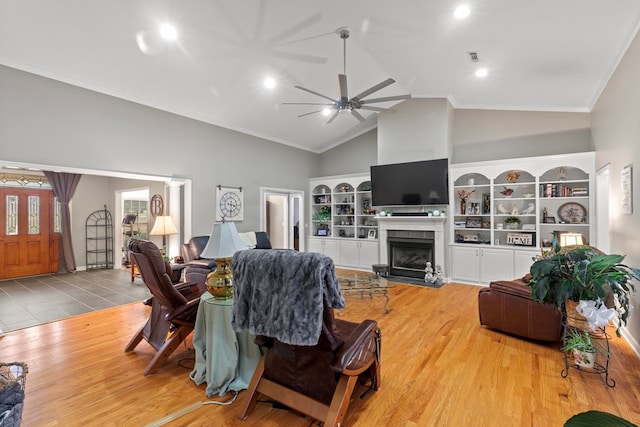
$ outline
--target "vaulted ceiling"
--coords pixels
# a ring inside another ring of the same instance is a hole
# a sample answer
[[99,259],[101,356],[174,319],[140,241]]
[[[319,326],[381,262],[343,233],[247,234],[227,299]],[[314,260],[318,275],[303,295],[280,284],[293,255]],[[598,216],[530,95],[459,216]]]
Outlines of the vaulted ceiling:
[[[320,113],[299,116],[322,108],[310,105],[282,105],[286,102],[327,103],[326,99],[294,87],[301,86],[334,99],[339,97],[338,74],[346,72],[350,97],[390,77],[397,81],[372,95],[370,99],[411,93],[412,97],[447,97],[455,108],[499,109],[585,112],[591,109],[637,31],[640,20],[640,3],[636,0],[482,0],[467,0],[471,14],[464,20],[452,15],[458,3],[447,0],[253,0],[191,0],[187,1],[125,0],[3,0],[0,4],[0,63],[5,65],[195,119],[319,153],[377,126],[377,112],[361,110],[362,122],[348,114],[340,114],[331,123]],[[171,43],[156,36],[161,23],[171,23],[177,30],[177,39]],[[344,66],[343,43],[338,34],[342,28],[349,28]],[[269,90],[262,85],[267,75],[275,79],[276,86]],[[479,78],[474,74],[482,66],[488,76]],[[372,105],[391,108],[395,101]]]

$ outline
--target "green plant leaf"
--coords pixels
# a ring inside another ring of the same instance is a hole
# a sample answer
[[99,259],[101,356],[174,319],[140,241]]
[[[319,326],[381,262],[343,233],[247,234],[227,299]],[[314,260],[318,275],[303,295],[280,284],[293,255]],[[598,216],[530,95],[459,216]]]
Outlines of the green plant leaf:
[[593,410],[574,415],[563,425],[566,427],[601,427],[605,426],[610,427],[638,427],[638,426],[622,418],[612,414]]

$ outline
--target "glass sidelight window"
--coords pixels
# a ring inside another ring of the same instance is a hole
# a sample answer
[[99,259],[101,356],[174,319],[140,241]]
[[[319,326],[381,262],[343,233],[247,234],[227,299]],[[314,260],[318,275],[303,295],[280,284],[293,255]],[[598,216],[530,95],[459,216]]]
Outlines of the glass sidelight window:
[[6,195],[6,235],[18,235],[18,195]]
[[57,197],[54,197],[54,209],[53,207],[54,213],[53,211],[54,217],[54,229],[53,231],[58,233],[61,232],[61,206]]
[[34,235],[40,233],[40,196],[28,196],[28,234]]

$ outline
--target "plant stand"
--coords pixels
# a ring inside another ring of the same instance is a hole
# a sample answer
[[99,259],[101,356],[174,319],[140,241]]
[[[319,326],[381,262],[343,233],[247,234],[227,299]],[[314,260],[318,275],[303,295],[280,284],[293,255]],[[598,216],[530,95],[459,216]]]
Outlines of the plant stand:
[[[561,373],[562,378],[566,378],[569,373],[569,368],[577,369],[582,372],[604,375],[605,383],[610,387],[615,387],[615,380],[609,377],[609,373],[608,371],[611,353],[610,352],[609,336],[606,331],[606,327],[602,327],[592,331],[582,331],[588,332],[592,339],[601,341],[606,349],[606,355],[598,354],[593,368],[586,368],[577,364],[571,352],[569,351],[564,353],[563,357],[564,367]],[[566,324],[563,339],[563,346],[566,342],[566,338],[571,329],[580,329]]]

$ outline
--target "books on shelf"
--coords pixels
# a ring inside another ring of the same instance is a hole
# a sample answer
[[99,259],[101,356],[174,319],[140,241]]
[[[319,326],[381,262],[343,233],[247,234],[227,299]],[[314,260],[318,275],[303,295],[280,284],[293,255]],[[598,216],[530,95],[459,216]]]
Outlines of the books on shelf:
[[589,195],[588,192],[588,187],[575,187],[564,184],[558,183],[549,183],[545,184],[540,184],[540,197],[546,198],[555,197],[577,197],[581,196],[585,197]]

